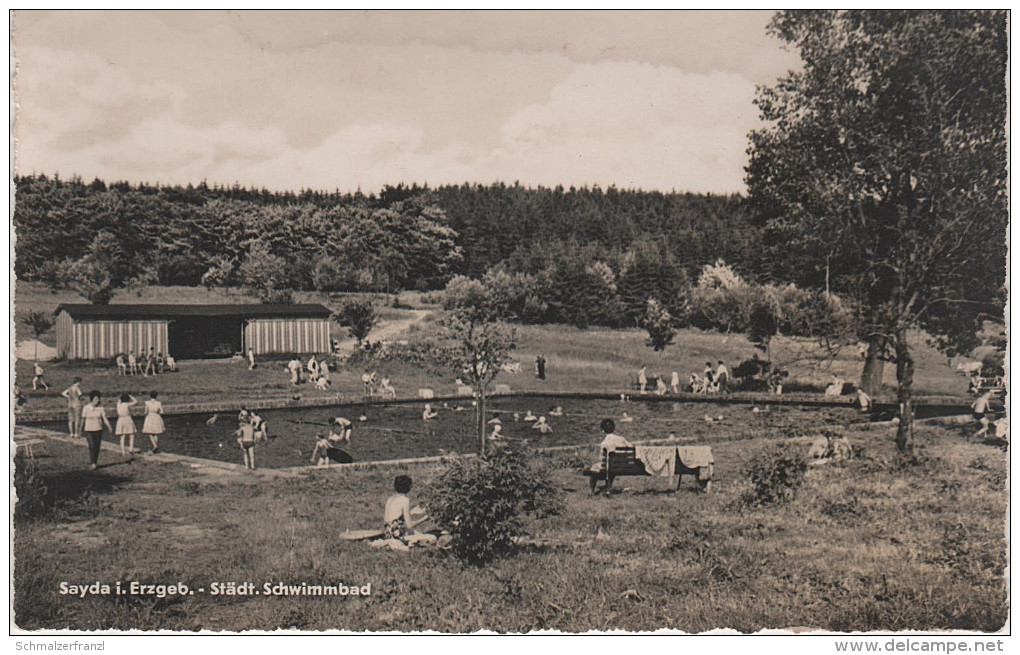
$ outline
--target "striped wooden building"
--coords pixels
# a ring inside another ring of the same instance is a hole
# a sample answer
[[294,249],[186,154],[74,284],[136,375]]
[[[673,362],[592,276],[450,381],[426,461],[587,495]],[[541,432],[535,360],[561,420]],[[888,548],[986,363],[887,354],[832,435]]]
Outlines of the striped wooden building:
[[56,337],[59,356],[68,359],[103,359],[130,352],[145,353],[151,348],[158,353],[171,354],[178,359],[225,357],[245,352],[250,346],[256,354],[289,353],[326,353],[330,352],[329,309],[318,304],[274,305],[116,305],[64,304],[56,309]]

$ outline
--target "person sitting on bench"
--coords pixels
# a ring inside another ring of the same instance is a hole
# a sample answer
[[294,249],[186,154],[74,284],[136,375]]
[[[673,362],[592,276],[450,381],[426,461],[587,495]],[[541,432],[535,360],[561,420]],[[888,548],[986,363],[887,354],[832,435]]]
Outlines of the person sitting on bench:
[[[609,453],[613,452],[619,448],[629,448],[633,446],[623,437],[615,433],[615,424],[613,420],[606,418],[601,421],[600,428],[605,435],[600,445],[595,464],[591,467],[590,471],[596,474],[602,472]],[[592,475],[590,479],[591,491],[594,495],[598,475]],[[606,485],[603,491],[608,494],[610,492],[612,484],[612,478],[607,477]]]

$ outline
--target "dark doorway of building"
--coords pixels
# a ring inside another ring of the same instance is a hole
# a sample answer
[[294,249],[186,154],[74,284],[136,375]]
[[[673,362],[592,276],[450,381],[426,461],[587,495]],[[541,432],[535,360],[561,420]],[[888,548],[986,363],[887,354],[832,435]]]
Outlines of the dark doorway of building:
[[191,359],[229,357],[241,351],[242,320],[237,317],[184,316],[170,321],[168,337],[170,353],[177,359]]

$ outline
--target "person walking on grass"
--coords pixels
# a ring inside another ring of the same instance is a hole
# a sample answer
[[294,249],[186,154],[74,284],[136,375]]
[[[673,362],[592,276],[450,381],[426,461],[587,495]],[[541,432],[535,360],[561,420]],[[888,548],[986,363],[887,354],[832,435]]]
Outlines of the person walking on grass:
[[115,360],[118,370],[118,375],[123,376],[127,375],[127,367],[124,354],[122,352],[116,356]]
[[107,417],[105,409],[101,405],[101,392],[94,390],[89,393],[89,403],[82,408],[83,424],[83,430],[88,446],[88,452],[91,471],[97,468],[101,442],[103,425],[112,433],[113,429]]
[[163,410],[161,403],[158,399],[157,391],[154,390],[150,392],[150,399],[145,401],[145,417],[142,429],[142,433],[148,436],[152,448],[151,452],[155,454],[159,453],[159,436],[165,432],[164,422],[161,415]]
[[244,464],[247,469],[256,470],[255,455],[255,448],[256,444],[255,435],[255,429],[250,421],[239,421],[239,428],[233,433],[237,438],[237,442],[243,454]]
[[68,425],[70,437],[75,438],[80,437],[82,416],[82,397],[83,393],[80,387],[81,377],[75,377],[70,387],[62,392],[60,395],[68,400]]
[[247,352],[247,357],[249,365],[248,366],[248,371],[253,371],[255,368],[255,355],[252,347],[248,347]]
[[40,384],[46,391],[50,388],[43,378],[45,372],[37,360],[33,368],[34,372],[33,383],[33,390],[36,390]]
[[[133,397],[126,393],[121,395],[116,407],[118,418],[116,426],[115,433],[119,438],[122,455],[134,454],[134,442],[136,431],[136,427],[130,413],[131,407],[137,405],[138,401]],[[127,440],[127,449],[124,447]]]
[[677,394],[680,393],[680,376],[678,371],[672,371],[670,387],[673,394]]
[[648,383],[647,376],[647,367],[643,365],[639,370],[637,378],[639,387],[642,394],[646,392],[647,384]]

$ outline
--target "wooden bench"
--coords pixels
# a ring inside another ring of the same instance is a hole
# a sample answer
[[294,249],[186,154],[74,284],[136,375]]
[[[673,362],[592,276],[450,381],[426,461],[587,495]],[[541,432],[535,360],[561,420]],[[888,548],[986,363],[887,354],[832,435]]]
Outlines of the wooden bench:
[[589,476],[591,492],[595,493],[596,485],[599,480],[605,481],[604,490],[607,494],[612,487],[613,481],[617,476],[639,476],[648,475],[643,464],[636,459],[634,447],[622,447],[609,452],[602,448],[601,455],[601,462],[599,470],[589,469],[584,471],[584,475]]
[[[599,470],[587,469],[582,473],[589,478],[591,492],[595,495],[597,482],[601,480],[606,482],[603,491],[608,494],[612,488],[613,480],[619,476],[649,476],[650,474],[646,469],[644,463],[636,458],[636,449],[632,447],[620,447],[611,452],[601,451],[601,465]],[[711,467],[709,467],[709,480],[699,480],[699,469],[691,469],[678,462],[676,468],[676,474],[678,478],[676,490],[679,490],[684,474],[692,474],[698,483],[700,490],[707,492],[711,485]]]

